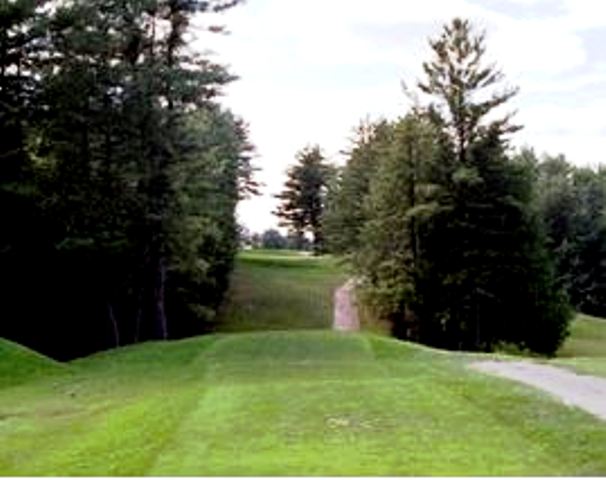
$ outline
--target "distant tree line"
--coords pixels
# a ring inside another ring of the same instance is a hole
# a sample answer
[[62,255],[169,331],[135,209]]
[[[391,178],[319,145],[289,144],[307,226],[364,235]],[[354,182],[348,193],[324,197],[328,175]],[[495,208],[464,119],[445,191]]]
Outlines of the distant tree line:
[[301,237],[292,233],[282,234],[279,230],[272,228],[266,230],[261,233],[254,233],[244,227],[240,232],[240,246],[245,249],[289,250],[309,251],[313,251],[313,242],[305,236]]
[[[105,348],[144,340],[173,338],[201,332],[222,298],[238,243],[234,210],[239,198],[255,189],[250,158],[252,150],[244,123],[216,101],[222,87],[235,79],[225,68],[194,52],[189,44],[193,16],[222,11],[236,4],[238,0],[76,0],[70,1],[0,0],[0,256],[1,336],[10,338],[58,358],[69,358]],[[221,28],[206,23],[206,29],[214,33]]]
[[606,317],[606,170],[602,167],[594,168],[576,167],[568,163],[563,156],[552,157],[547,155],[538,159],[532,150],[524,149],[519,155],[519,161],[527,164],[532,173],[535,187],[535,203],[543,222],[543,226],[547,237],[547,246],[555,265],[556,279],[557,285],[565,291],[572,306],[578,311],[595,316]]
[[549,159],[539,162],[530,150],[512,154],[507,138],[518,129],[507,114],[500,117],[494,112],[516,94],[516,89],[502,87],[502,73],[484,62],[485,44],[483,34],[476,34],[467,20],[454,19],[430,44],[434,58],[423,64],[424,76],[415,89],[408,92],[415,105],[404,117],[394,121],[364,122],[358,129],[347,160],[328,194],[321,227],[329,250],[346,257],[361,282],[362,297],[378,316],[390,320],[396,336],[443,348],[490,351],[505,343],[544,354],[554,354],[566,336],[573,306],[595,315],[605,310],[603,273],[606,267],[604,223],[604,172],[573,168],[561,159]]

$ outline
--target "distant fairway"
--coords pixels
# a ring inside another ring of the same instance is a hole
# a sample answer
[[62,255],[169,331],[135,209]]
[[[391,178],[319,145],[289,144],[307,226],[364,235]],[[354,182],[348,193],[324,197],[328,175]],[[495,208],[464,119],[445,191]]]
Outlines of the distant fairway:
[[304,329],[331,329],[333,310],[333,291],[348,278],[334,258],[326,257],[318,258],[300,252],[284,251],[258,250],[241,253],[232,280],[232,285],[226,306],[220,314],[216,330],[223,332],[233,332]]
[[[132,346],[61,365],[9,344],[0,343],[6,382],[0,392],[0,474],[9,475],[455,475],[606,475],[606,424],[583,412],[564,406],[536,389],[469,370],[468,363],[490,356],[449,353],[370,334],[342,334],[326,330],[330,324],[330,289],[344,277],[331,259],[283,257],[253,253],[240,262],[233,298],[222,319],[223,331],[250,330],[245,333],[222,333],[180,341]],[[37,364],[34,376],[24,364]],[[262,325],[276,331],[260,331]]]

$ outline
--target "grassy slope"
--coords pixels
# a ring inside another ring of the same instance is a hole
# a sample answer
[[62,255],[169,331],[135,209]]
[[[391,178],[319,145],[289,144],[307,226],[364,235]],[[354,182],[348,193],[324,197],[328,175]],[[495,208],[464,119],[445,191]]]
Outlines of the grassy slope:
[[606,377],[606,320],[592,317],[585,315],[578,315],[571,327],[571,335],[559,353],[556,363],[569,367],[580,373],[598,375]]
[[[445,353],[372,335],[342,334],[317,330],[220,334],[177,342],[146,344],[108,352],[71,363],[64,375],[55,375],[0,389],[0,474],[111,475],[251,475],[292,474],[315,475],[442,474],[571,475],[606,474],[606,425],[578,410],[566,408],[534,389],[467,370],[468,355]],[[241,267],[233,298],[244,303],[230,307],[223,319],[223,328],[230,331],[230,310],[237,325],[252,329],[242,313],[254,297],[254,313],[276,329],[289,327],[291,321],[299,328],[330,324],[325,292],[313,289],[312,277],[328,285],[340,281],[338,269],[317,259],[315,267],[292,266],[291,259],[252,260],[250,254]],[[296,308],[289,311],[280,297],[295,297]],[[298,293],[293,280],[300,271],[303,286]]]
[[4,339],[0,339],[0,388],[21,383],[51,374],[63,372],[66,368],[65,366],[22,346]]

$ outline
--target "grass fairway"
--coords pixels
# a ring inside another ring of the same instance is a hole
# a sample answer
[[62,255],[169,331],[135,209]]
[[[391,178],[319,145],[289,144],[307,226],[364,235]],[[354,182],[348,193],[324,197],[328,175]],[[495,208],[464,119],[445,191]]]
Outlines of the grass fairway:
[[[579,410],[567,408],[537,390],[467,369],[467,364],[479,356],[443,352],[374,335],[337,333],[318,329],[330,323],[325,289],[340,282],[342,275],[330,260],[266,256],[255,253],[243,259],[232,301],[223,318],[225,331],[242,326],[248,333],[221,333],[182,341],[136,345],[60,365],[9,344],[0,343],[3,372],[14,372],[0,390],[0,474],[5,475],[398,475],[606,475],[606,424]],[[295,331],[259,331],[259,325],[243,315],[247,307],[274,329],[286,328],[292,315]],[[36,364],[34,376],[31,368],[20,368],[25,357]],[[279,298],[290,297],[296,306],[290,310]],[[297,274],[304,288],[296,288]]]

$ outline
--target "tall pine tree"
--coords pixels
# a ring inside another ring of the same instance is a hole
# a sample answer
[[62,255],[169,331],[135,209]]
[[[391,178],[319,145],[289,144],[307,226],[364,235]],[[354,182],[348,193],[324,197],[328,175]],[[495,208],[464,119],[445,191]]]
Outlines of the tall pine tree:
[[[0,43],[0,53],[7,66],[2,73],[0,98],[10,98],[8,88],[28,89],[27,102],[22,102],[18,124],[23,132],[18,150],[31,172],[31,185],[17,177],[19,189],[33,192],[35,217],[30,224],[43,231],[36,248],[24,247],[32,261],[21,268],[23,279],[13,290],[36,299],[25,304],[17,301],[11,303],[16,318],[27,318],[25,323],[3,322],[1,333],[55,356],[66,358],[133,341],[180,336],[204,331],[204,320],[210,319],[226,287],[237,240],[235,207],[238,200],[255,189],[250,146],[245,125],[217,103],[217,94],[233,77],[226,69],[195,52],[188,44],[194,16],[221,11],[239,3],[235,1],[150,0],[58,2],[45,9],[37,2],[21,0],[0,8],[0,20],[7,22],[7,35]],[[7,39],[20,37],[19,55]],[[18,82],[8,82],[16,73],[22,75]],[[2,119],[11,111],[2,104]],[[20,263],[15,255],[9,255],[11,262]]]
[[327,189],[334,175],[334,168],[327,164],[319,146],[303,148],[297,155],[297,163],[288,170],[284,191],[276,196],[281,202],[275,214],[281,219],[280,225],[289,228],[298,240],[301,245],[306,232],[313,234],[314,249],[319,252],[324,246],[324,240],[322,228],[322,220]]
[[494,110],[505,103],[517,92],[514,88],[498,89],[502,74],[484,63],[484,36],[474,34],[468,21],[457,19],[444,27],[441,37],[430,42],[435,58],[424,65],[427,80],[419,83],[420,89],[434,99],[428,109],[429,118],[444,135],[443,149],[451,161],[435,163],[431,180],[437,187],[435,199],[441,208],[434,217],[426,220],[431,223],[431,232],[425,240],[428,247],[424,255],[429,266],[422,281],[428,284],[419,290],[423,305],[430,309],[422,315],[431,318],[435,326],[431,335],[435,342],[451,348],[480,349],[491,350],[501,340],[544,353],[554,353],[566,335],[569,312],[553,278],[553,267],[546,254],[537,218],[531,208],[531,180],[507,157],[505,135],[517,130],[507,115],[499,119],[489,119]]

